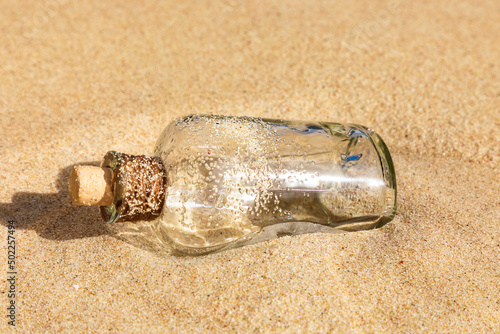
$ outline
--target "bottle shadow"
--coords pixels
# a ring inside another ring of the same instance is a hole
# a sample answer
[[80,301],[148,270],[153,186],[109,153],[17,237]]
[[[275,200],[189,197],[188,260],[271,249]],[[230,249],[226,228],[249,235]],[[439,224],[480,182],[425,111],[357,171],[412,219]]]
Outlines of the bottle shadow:
[[56,182],[56,186],[57,192],[45,194],[41,193],[19,192],[14,194],[11,203],[0,203],[0,220],[2,224],[6,226],[10,220],[14,220],[16,230],[34,230],[42,238],[54,240],[68,240],[99,236],[111,233],[104,222],[100,218],[99,210],[94,207],[79,206],[73,205],[69,196],[68,187],[68,181],[69,175],[74,166],[80,164],[95,165],[99,166],[99,162],[84,162],[65,167],[59,171]]
[[0,203],[0,222],[6,227],[13,219],[16,230],[33,230],[41,237],[45,239],[62,241],[66,240],[79,239],[107,235],[127,243],[133,246],[160,256],[172,254],[171,248],[159,241],[154,235],[151,224],[143,222],[125,224],[121,223],[108,224],[101,219],[99,209],[95,207],[74,205],[71,201],[68,189],[69,176],[75,165],[87,165],[100,166],[98,161],[91,162],[82,162],[70,165],[60,170],[57,176],[56,185],[57,193],[41,193],[19,192],[14,194],[11,203]]

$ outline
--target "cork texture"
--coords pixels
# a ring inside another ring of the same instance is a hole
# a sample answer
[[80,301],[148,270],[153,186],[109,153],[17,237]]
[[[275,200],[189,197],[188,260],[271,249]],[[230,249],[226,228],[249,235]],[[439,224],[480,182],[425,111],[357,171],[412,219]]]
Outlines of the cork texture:
[[111,205],[113,198],[113,171],[109,168],[104,168],[93,166],[75,166],[71,172],[68,184],[68,191],[74,205],[79,205],[98,206]]
[[114,197],[111,204],[114,206],[118,213],[117,218],[110,220],[111,216],[106,207],[101,206],[100,210],[102,218],[109,223],[120,222],[145,221],[152,221],[160,215],[165,200],[166,178],[165,169],[163,163],[159,157],[150,157],[142,155],[133,155],[117,152],[108,152],[100,165],[110,168],[109,163],[115,164],[114,169],[116,176],[114,183]]
[[[0,2],[0,234],[2,242],[0,278],[6,278],[8,220],[15,220],[17,261],[17,330],[24,333],[61,332],[163,333],[168,332],[221,332],[446,333],[498,333],[500,326],[500,170],[500,4],[497,0],[417,1],[320,1],[238,1],[234,0],[194,1],[17,1]],[[98,208],[72,205],[66,186],[74,164],[97,165],[107,150],[149,155],[162,128],[175,117],[196,112],[364,124],[378,132],[390,148],[398,177],[398,215],[381,229],[337,235],[315,234],[281,238],[241,248],[200,257],[179,256],[138,235],[140,226],[126,233],[102,223]],[[0,305],[4,311],[8,304],[8,284],[1,284]],[[10,329],[2,312],[0,332]]]

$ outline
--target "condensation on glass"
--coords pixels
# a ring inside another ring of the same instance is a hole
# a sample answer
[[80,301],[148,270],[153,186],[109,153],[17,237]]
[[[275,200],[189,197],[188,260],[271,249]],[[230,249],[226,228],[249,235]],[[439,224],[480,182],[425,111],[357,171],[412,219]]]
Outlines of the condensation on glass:
[[165,198],[160,215],[152,221],[154,231],[159,239],[184,252],[203,253],[240,246],[281,236],[315,232],[334,232],[353,231],[379,227],[393,219],[396,209],[396,182],[394,168],[388,149],[380,137],[373,131],[360,125],[319,122],[287,121],[272,119],[208,115],[190,115],[174,121],[160,135],[153,154],[161,158],[166,172]]

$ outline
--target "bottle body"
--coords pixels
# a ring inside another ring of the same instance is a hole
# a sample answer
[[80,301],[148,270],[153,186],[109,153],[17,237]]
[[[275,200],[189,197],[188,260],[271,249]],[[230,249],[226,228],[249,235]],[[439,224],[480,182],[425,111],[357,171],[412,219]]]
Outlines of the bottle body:
[[358,230],[381,226],[393,218],[396,207],[396,186],[394,169],[390,155],[384,143],[376,133],[362,126],[317,122],[297,122],[269,119],[208,115],[190,115],[172,122],[162,133],[156,144],[154,155],[162,159],[167,177],[164,203],[160,217],[153,222],[158,239],[167,241],[180,250],[195,253],[202,253],[259,240],[282,235],[319,231],[330,232]]

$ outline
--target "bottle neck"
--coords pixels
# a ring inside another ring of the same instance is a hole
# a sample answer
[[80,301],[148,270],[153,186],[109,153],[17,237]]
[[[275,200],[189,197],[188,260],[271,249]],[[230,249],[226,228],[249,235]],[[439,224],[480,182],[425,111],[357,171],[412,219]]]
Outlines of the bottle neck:
[[166,172],[163,163],[159,157],[150,157],[142,155],[133,155],[110,151],[104,157],[101,166],[113,169],[113,200],[111,205],[107,206],[101,206],[101,215],[103,219],[109,223],[129,221],[146,221],[156,219],[160,214],[165,200]]

